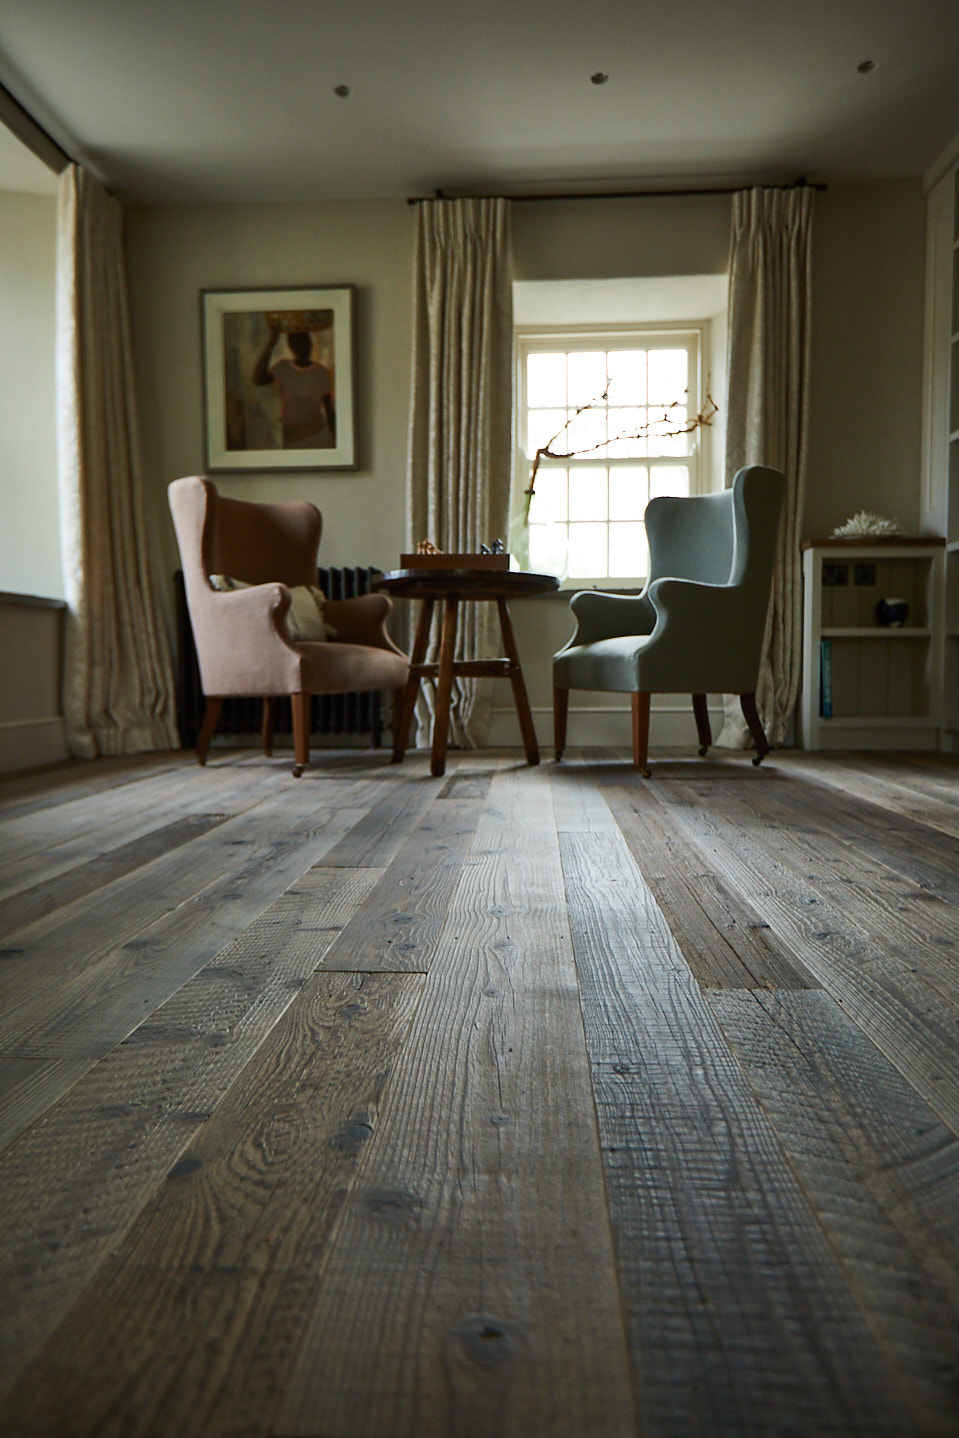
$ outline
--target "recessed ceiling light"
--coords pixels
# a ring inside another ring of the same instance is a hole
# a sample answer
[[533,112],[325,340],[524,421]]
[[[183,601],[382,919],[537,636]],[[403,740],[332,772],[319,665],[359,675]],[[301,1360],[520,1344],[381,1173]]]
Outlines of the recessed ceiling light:
[[858,73],[863,74],[870,73],[876,69],[877,62],[873,60],[865,60],[857,66]]
[[606,84],[609,78],[608,73],[597,71],[590,76],[591,83],[598,86]]
[[334,94],[339,97],[344,98],[349,96],[351,92],[350,87],[345,84],[339,84],[334,87]]

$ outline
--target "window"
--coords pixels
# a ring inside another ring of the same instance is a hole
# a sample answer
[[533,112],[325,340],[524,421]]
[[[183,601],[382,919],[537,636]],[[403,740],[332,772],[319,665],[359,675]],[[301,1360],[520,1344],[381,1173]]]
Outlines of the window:
[[689,495],[702,489],[702,430],[682,431],[702,408],[701,356],[705,324],[674,329],[662,327],[585,333],[527,331],[517,334],[518,406],[517,506],[521,509],[537,449],[547,445],[567,459],[542,458],[530,508],[526,562],[533,571],[559,573],[577,585],[599,581],[631,587],[646,577],[648,557],[643,516],[648,499],[661,495]]

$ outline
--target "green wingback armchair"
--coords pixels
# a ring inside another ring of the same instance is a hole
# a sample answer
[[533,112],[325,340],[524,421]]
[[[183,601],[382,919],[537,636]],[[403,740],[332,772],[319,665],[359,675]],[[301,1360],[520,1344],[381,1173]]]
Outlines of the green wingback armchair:
[[568,697],[570,688],[632,693],[634,764],[648,778],[647,762],[650,698],[653,692],[691,693],[702,755],[712,742],[705,697],[711,692],[737,693],[757,751],[752,763],[759,764],[769,748],[754,700],[770,594],[777,533],[784,495],[784,478],[778,470],[753,465],[737,472],[732,487],[720,493],[686,498],[661,497],[651,500],[644,513],[650,553],[649,579],[641,595],[628,596],[592,591],[577,592],[569,602],[577,623],[575,634],[553,660],[555,748],[559,760],[566,745]]

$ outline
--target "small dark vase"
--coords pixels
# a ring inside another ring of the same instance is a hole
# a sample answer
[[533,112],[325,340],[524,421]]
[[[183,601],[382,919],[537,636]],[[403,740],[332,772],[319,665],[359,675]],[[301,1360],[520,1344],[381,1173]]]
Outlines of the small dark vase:
[[878,622],[884,627],[898,628],[904,625],[909,616],[910,608],[909,604],[905,599],[889,597],[881,599],[877,604],[875,611]]

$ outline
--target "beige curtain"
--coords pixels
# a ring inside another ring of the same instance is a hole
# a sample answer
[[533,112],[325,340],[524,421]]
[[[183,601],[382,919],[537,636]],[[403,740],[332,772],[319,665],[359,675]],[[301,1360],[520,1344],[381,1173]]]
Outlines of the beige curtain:
[[79,757],[170,749],[179,746],[169,648],[151,578],[139,467],[120,205],[85,171],[73,165],[61,176],[59,200],[57,307],[57,397],[60,494],[63,564],[69,610],[64,665],[64,709],[70,750]]
[[[786,478],[786,498],[777,546],[771,600],[756,700],[771,745],[785,742],[800,684],[802,604],[799,544],[805,490],[810,351],[811,259],[813,188],[799,187],[788,189],[754,189],[736,194],[733,199],[729,283],[727,374],[726,485],[730,485],[735,472],[745,464],[763,464],[783,470]],[[736,697],[725,697],[725,722],[717,743],[742,749],[752,744]]]
[[[511,454],[512,376],[512,272],[508,202],[499,198],[426,201],[417,206],[408,492],[410,548],[426,537],[445,552],[474,552],[497,536],[507,541]],[[491,680],[456,680],[450,717],[452,744],[474,747],[486,741]],[[462,605],[456,659],[488,656],[493,632],[491,605],[480,603]],[[417,743],[429,745],[433,702],[431,687],[424,685]],[[432,654],[437,653],[439,615],[434,617]]]

